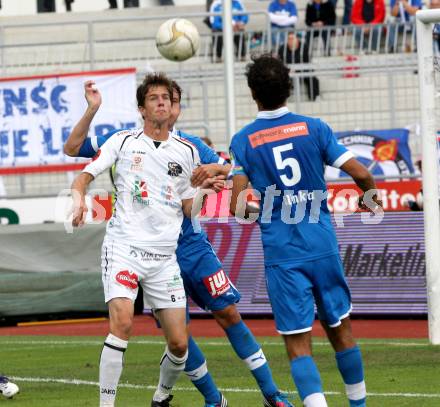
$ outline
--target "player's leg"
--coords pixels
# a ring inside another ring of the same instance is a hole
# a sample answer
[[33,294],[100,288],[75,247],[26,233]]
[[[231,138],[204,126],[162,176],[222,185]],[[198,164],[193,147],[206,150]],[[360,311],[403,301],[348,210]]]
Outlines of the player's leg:
[[[218,389],[209,371],[205,357],[194,339],[189,332],[188,347],[188,359],[185,368],[185,372],[195,386],[204,397],[206,406],[223,407],[227,406],[227,401]],[[201,251],[193,251],[190,256],[178,255],[178,260],[181,271],[181,275],[187,296],[191,297],[193,301],[205,310],[206,308],[202,299],[198,294],[197,286],[194,284],[196,271],[199,266],[201,257]]]
[[315,297],[319,315],[321,322],[336,353],[336,359],[338,368],[345,384],[347,396],[351,406],[366,406],[366,388],[364,378],[364,372],[361,353],[359,348],[353,338],[350,321],[348,317],[351,309],[351,298],[348,286],[345,280],[342,264],[339,255],[336,255],[314,261],[315,276],[314,280],[315,288]]
[[167,343],[164,353],[160,362],[160,374],[159,383],[153,398],[152,406],[166,406],[169,404],[161,403],[170,399],[170,392],[178,378],[184,369],[188,354],[188,342],[186,330],[186,312],[185,308],[168,308],[164,309],[155,310],[155,314],[159,320]]
[[[267,400],[279,398],[281,403],[283,398],[273,380],[271,371],[261,348],[248,328],[243,322],[235,304],[239,301],[240,295],[224,271],[220,262],[209,243],[205,244],[189,257],[179,256],[179,262],[186,291],[201,308],[211,310],[218,323],[225,331],[235,352],[249,367]],[[280,407],[289,406],[286,399],[286,404],[279,404]]]
[[231,304],[222,309],[214,309],[222,306],[220,298],[216,304],[210,304],[213,309],[212,313],[218,323],[224,330],[233,348],[237,355],[247,366],[260,388],[265,400],[265,405],[269,406],[274,406],[287,407],[291,406],[286,397],[280,393],[277,386],[274,381],[270,367],[261,347],[247,325],[243,322],[235,304]]
[[114,406],[118,384],[123,367],[123,359],[131,332],[134,310],[134,303],[138,289],[138,274],[127,270],[135,270],[136,266],[128,257],[128,246],[119,245],[109,240],[105,240],[102,247],[102,277],[104,289],[105,299],[109,309],[110,325],[110,331],[105,340],[100,359],[99,377],[100,385],[100,406]]
[[311,347],[311,332],[314,319],[314,309],[313,286],[306,268],[302,266],[289,265],[277,266],[266,266],[266,276],[267,288],[275,320],[277,331],[284,337],[290,363],[291,373],[301,399],[306,407],[323,407],[327,406],[323,391],[320,375],[312,356]]
[[344,382],[348,399],[351,407],[366,407],[366,387],[364,377],[364,372],[361,352],[352,335],[350,319],[347,317],[342,320],[340,325],[332,328],[324,321],[321,322],[335,351],[337,365]]
[[153,310],[163,330],[167,345],[160,362],[160,378],[151,406],[167,407],[172,397],[170,393],[179,375],[183,372],[188,353],[188,338],[186,328],[186,297],[180,271],[173,248],[162,247],[154,248],[147,249],[149,256],[142,256],[148,260],[144,261],[145,278],[140,283],[144,292],[144,305]]

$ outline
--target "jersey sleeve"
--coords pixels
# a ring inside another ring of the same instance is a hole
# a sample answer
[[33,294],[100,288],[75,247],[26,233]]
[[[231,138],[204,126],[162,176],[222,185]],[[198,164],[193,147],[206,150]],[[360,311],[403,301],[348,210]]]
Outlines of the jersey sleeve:
[[242,175],[249,176],[246,172],[246,164],[244,156],[244,151],[237,141],[237,137],[234,137],[231,143],[230,150],[231,161],[232,167],[230,175],[234,176],[235,175]]
[[121,137],[113,137],[106,141],[102,146],[97,152],[96,159],[85,167],[82,171],[91,174],[95,178],[101,173],[112,166],[116,162],[121,146],[123,138]]
[[97,136],[87,137],[84,141],[79,150],[78,157],[91,158],[95,156],[99,148],[112,136],[122,130],[115,130],[117,131],[112,131],[102,136]]
[[194,151],[194,156],[191,156],[190,163],[190,170],[188,173],[189,176],[185,178],[185,181],[181,187],[181,189],[179,192],[180,196],[182,200],[187,199],[191,199],[195,196],[197,192],[197,188],[192,187],[190,178],[193,170],[194,169],[201,164],[199,153],[196,147],[192,150]]
[[332,130],[325,122],[319,121],[319,129],[321,149],[325,164],[338,168],[342,166],[346,162],[350,159],[354,157],[354,154],[350,151],[343,145],[339,144]]
[[[198,151],[200,158],[201,164],[224,164],[225,160],[220,157],[215,151],[208,146],[201,140],[197,137],[193,137],[188,141],[191,141],[196,147]],[[182,135],[183,139],[186,136]]]

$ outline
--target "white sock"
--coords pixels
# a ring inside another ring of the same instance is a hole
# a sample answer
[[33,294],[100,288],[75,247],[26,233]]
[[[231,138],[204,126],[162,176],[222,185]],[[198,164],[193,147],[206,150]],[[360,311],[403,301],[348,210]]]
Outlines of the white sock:
[[183,372],[188,355],[188,351],[184,356],[180,358],[174,355],[169,351],[168,347],[166,347],[165,351],[160,363],[160,374],[159,383],[153,398],[154,401],[162,401],[166,399],[169,395],[180,373]]
[[306,397],[303,402],[305,407],[327,407],[326,399],[325,398],[323,393],[313,393]]
[[349,400],[361,400],[365,398],[366,398],[366,386],[365,381],[364,381],[351,385],[345,384],[346,392],[347,395]]
[[118,384],[123,368],[123,356],[128,344],[128,341],[123,340],[109,333],[105,341],[101,355],[99,376],[100,388],[100,407],[110,407],[114,406]]

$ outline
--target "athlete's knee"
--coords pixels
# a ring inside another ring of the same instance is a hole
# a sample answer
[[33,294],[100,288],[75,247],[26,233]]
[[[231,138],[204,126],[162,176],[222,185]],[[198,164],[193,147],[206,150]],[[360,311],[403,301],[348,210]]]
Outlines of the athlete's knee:
[[333,347],[336,352],[340,352],[354,347],[356,343],[353,336],[350,321],[347,317],[347,319],[342,320],[340,325],[335,327],[329,327],[327,330],[327,334],[330,341]]
[[237,324],[241,321],[241,316],[235,304],[232,304],[221,310],[212,311],[216,320],[222,327],[224,329]]
[[289,359],[293,360],[297,358],[307,356],[311,356],[312,352],[311,339],[311,335],[309,331],[304,333],[288,335],[283,335],[283,339],[284,339]]
[[169,338],[167,341],[167,345],[170,352],[177,357],[181,358],[185,356],[187,352],[188,348],[188,343],[186,337],[181,337],[177,338]]
[[133,318],[133,304],[128,302],[121,302],[117,303],[109,304],[110,316],[110,332],[116,336],[121,338],[125,340],[129,338],[132,332]]

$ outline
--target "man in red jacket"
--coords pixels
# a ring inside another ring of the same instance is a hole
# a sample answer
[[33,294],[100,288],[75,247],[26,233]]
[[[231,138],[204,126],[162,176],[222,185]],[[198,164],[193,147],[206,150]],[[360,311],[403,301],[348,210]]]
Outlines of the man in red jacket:
[[374,27],[374,25],[383,24],[385,17],[385,4],[384,0],[355,0],[353,6],[351,20],[352,25],[362,25],[362,27],[355,28],[355,37],[358,45],[369,52],[379,52],[380,48],[379,37],[382,27]]

